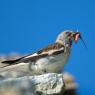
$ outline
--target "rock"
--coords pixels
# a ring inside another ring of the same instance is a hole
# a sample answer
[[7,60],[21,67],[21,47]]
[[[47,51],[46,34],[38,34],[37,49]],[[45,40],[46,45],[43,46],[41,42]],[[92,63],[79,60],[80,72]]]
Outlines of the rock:
[[57,94],[58,95],[62,95],[65,90],[64,89],[64,82],[62,76],[64,75],[60,74],[50,73],[49,74],[45,74],[36,76],[28,76],[17,78],[11,78],[0,81],[0,95],[53,95]]

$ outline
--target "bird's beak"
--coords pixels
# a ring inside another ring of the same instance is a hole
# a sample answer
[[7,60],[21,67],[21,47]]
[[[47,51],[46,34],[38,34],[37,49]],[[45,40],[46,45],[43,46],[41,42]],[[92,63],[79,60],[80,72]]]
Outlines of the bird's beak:
[[74,35],[74,39],[75,43],[77,43],[79,38],[80,38],[84,46],[87,48],[86,44],[85,43],[83,38],[79,32],[76,32]]

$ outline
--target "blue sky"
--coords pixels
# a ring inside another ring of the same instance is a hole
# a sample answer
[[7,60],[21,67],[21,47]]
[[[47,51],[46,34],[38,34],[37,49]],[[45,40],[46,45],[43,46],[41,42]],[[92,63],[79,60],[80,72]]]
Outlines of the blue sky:
[[95,90],[95,59],[95,54],[94,56],[95,50],[95,1],[93,0],[0,0],[0,54],[9,54],[12,52],[16,52],[22,54],[30,53],[35,51],[54,42],[58,34],[63,31],[68,29],[72,30],[76,30],[78,29],[82,34],[86,42],[88,49],[85,49],[82,44],[80,40],[77,45],[75,43],[73,46],[71,55],[68,63],[65,68],[66,71],[68,71],[74,75],[76,80],[79,84],[79,87],[78,92],[82,95],[94,95],[95,93],[94,88]]

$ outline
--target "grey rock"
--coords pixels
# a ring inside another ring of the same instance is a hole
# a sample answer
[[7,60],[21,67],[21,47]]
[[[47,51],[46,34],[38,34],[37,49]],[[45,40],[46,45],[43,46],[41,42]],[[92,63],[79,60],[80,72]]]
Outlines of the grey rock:
[[0,81],[0,95],[55,95],[55,94],[59,95],[63,94],[64,90],[64,82],[62,76],[64,75],[60,74],[50,73],[48,74],[39,75],[37,76],[38,75],[34,76],[28,76],[17,78],[11,78]]

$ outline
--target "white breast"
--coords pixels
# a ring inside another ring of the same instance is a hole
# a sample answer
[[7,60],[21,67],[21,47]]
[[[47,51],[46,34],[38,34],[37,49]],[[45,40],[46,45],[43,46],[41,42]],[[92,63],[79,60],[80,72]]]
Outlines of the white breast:
[[60,54],[56,56],[51,56],[44,58],[39,59],[36,63],[33,64],[35,65],[31,65],[31,68],[34,72],[39,73],[43,73],[44,69],[46,72],[57,73],[59,73],[60,72],[67,61],[69,54],[62,54],[64,53]]

